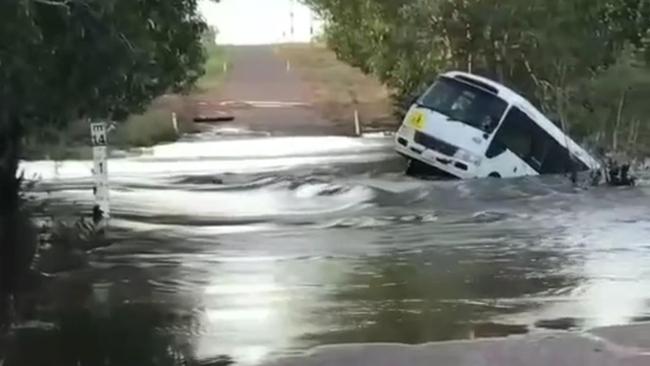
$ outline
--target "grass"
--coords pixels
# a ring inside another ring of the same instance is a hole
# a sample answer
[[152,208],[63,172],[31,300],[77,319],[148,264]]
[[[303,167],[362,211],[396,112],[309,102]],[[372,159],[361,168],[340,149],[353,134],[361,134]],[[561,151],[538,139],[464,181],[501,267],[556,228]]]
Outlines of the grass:
[[[146,112],[140,114],[131,116],[124,122],[118,125],[116,129],[109,138],[110,144],[121,148],[138,147],[146,147],[161,143],[176,141],[182,134],[198,132],[198,128],[193,122],[193,106],[190,99],[186,96],[172,95],[165,95],[155,100]],[[172,117],[174,113],[176,114],[178,131],[175,130]]]
[[314,102],[325,118],[334,122],[351,123],[355,109],[359,111],[361,121],[365,129],[391,129],[397,126],[397,121],[393,116],[389,90],[382,85],[376,78],[365,74],[360,70],[338,60],[333,52],[320,43],[310,44],[285,44],[277,47],[277,53],[291,63],[291,67],[297,70],[310,87],[313,94]]
[[90,130],[88,124],[82,121],[76,121],[71,123],[64,129],[60,129],[54,126],[48,126],[39,128],[28,132],[28,136],[23,140],[23,156],[28,159],[51,159],[55,160],[72,159],[82,159],[91,156],[91,149],[89,145],[90,137]]
[[[109,146],[125,149],[136,147],[146,147],[161,143],[176,141],[182,134],[198,132],[199,128],[193,121],[195,110],[196,97],[213,93],[219,88],[225,75],[224,64],[229,65],[226,50],[221,47],[214,47],[208,50],[208,58],[205,65],[205,74],[198,80],[194,89],[188,95],[170,94],[155,99],[146,111],[140,114],[130,116],[126,121],[118,124],[116,129],[109,134]],[[31,132],[24,142],[24,159],[51,159],[55,160],[74,159],[87,159],[92,157],[92,151],[89,145],[90,131],[86,121],[77,121],[69,124],[66,128],[44,127]],[[172,117],[173,112],[177,114],[178,132],[173,128]]]
[[168,142],[176,140],[178,134],[173,127],[172,118],[171,114],[164,110],[149,110],[143,114],[131,116],[128,121],[121,126],[117,128],[114,140],[117,145],[126,146],[150,146],[159,142]]
[[204,93],[212,91],[220,86],[224,77],[230,67],[230,63],[228,59],[226,49],[222,47],[213,47],[207,50],[208,58],[205,66],[205,73],[197,82],[196,86],[199,93]]

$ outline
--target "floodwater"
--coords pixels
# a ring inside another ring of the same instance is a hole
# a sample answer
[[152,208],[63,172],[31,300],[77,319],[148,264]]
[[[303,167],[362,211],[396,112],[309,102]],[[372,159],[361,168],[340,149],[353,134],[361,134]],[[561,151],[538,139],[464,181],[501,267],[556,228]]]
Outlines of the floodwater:
[[[137,365],[216,364],[226,359],[248,366],[324,344],[371,342],[413,343],[498,336],[562,329],[575,330],[640,321],[650,317],[650,188],[643,182],[636,188],[575,188],[562,177],[464,181],[422,181],[403,176],[404,162],[393,153],[389,137],[257,137],[229,132],[218,139],[204,138],[156,147],[137,157],[110,160],[112,217],[110,233],[114,245],[92,252],[89,268],[60,274],[39,295],[46,300],[31,315],[39,320],[18,325],[4,365]],[[67,161],[63,163],[37,162],[23,164],[27,177],[41,176],[35,191],[53,213],[91,207],[90,161]]]

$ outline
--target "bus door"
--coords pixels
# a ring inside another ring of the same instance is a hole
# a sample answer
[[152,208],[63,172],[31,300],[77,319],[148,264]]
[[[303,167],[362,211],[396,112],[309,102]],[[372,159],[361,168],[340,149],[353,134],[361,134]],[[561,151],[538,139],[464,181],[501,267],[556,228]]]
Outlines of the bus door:
[[516,106],[512,105],[492,141],[486,153],[488,160],[485,169],[490,171],[485,171],[485,175],[495,175],[501,177],[513,177],[539,174],[541,166],[546,155],[546,147],[544,142],[537,139],[539,130],[543,131],[529,116]]

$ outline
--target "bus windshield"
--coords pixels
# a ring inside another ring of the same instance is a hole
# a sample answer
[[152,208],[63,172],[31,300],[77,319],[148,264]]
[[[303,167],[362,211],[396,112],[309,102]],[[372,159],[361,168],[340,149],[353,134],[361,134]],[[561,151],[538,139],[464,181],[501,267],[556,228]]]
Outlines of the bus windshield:
[[460,122],[481,130],[487,133],[492,133],[497,126],[503,115],[507,107],[507,103],[495,95],[489,92],[460,81],[447,77],[440,77],[436,82],[418,101],[418,105],[440,113],[446,116],[451,120]]

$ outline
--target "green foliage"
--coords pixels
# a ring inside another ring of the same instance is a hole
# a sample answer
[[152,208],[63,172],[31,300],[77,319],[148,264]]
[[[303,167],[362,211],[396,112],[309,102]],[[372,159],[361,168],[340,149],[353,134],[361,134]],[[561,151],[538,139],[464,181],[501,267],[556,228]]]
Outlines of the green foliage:
[[[617,148],[621,148],[617,134],[624,134],[627,142],[640,142],[639,136],[648,135],[645,106],[641,101],[650,90],[646,80],[650,74],[649,59],[650,1],[646,0],[420,0],[303,0],[326,20],[325,34],[327,43],[341,59],[377,76],[395,91],[396,100],[402,107],[415,95],[419,94],[439,73],[454,69],[472,72],[503,82],[527,96],[564,127],[584,138],[589,137]],[[625,101],[619,114],[623,93]]]
[[0,81],[3,88],[1,101],[14,101],[12,108],[26,127],[47,123],[60,125],[82,118],[103,118],[124,119],[130,111],[140,111],[155,97],[171,89],[176,90],[188,87],[201,75],[204,55],[200,40],[206,26],[198,14],[196,0],[163,1],[147,0],[132,0],[94,1],[78,0],[56,1],[34,0],[27,1],[9,0],[0,4],[0,42],[2,51]]
[[111,143],[118,146],[151,146],[157,143],[166,142],[172,142],[176,140],[178,136],[173,127],[171,113],[162,109],[155,109],[141,114],[131,116],[123,125],[118,128],[115,135],[111,136]]
[[216,27],[212,26],[207,26],[204,31],[202,35],[201,41],[204,48],[209,51],[215,48],[216,48],[216,39],[218,34],[218,30]]
[[[23,135],[45,131],[60,131],[71,122],[96,118],[123,121],[132,112],[141,113],[154,98],[166,92],[187,90],[204,72],[203,67],[206,56],[202,41],[209,30],[198,13],[197,0],[160,1],[156,0],[119,0],[99,1],[77,0],[8,0],[0,3],[0,111],[0,135],[17,143]],[[0,160],[16,160],[0,151]]]
[[202,75],[205,56],[202,40],[206,25],[198,13],[198,0],[2,0],[0,4],[0,324],[7,311],[6,296],[14,291],[17,285],[16,274],[26,268],[18,268],[15,261],[21,241],[17,232],[20,181],[17,177],[18,161],[24,136],[32,131],[44,128],[63,129],[69,122],[96,119],[125,120],[130,113],[143,111],[154,98],[167,92],[187,89]]
[[[138,112],[131,115],[124,121],[118,124],[115,130],[110,134],[110,146],[122,149],[134,147],[150,146],[160,143],[176,141],[182,134],[197,132],[199,127],[193,122],[194,104],[193,98],[203,93],[212,93],[222,82],[224,75],[223,65],[228,63],[227,52],[224,48],[216,45],[213,41],[209,42],[205,41],[203,45],[207,58],[203,67],[205,72],[196,82],[189,94],[168,94],[154,100],[142,113]],[[30,126],[29,132],[24,139],[22,155],[23,159],[52,159],[56,160],[75,159],[90,159],[92,152],[89,146],[89,127],[86,119],[69,122],[65,128],[48,124]],[[179,133],[174,130],[172,123],[172,112],[177,114]]]
[[226,50],[222,47],[218,47],[215,45],[209,45],[206,49],[207,59],[204,66],[204,74],[197,80],[196,85],[199,92],[206,92],[219,86],[227,69],[224,69],[224,64],[226,68],[230,68],[230,65]]

